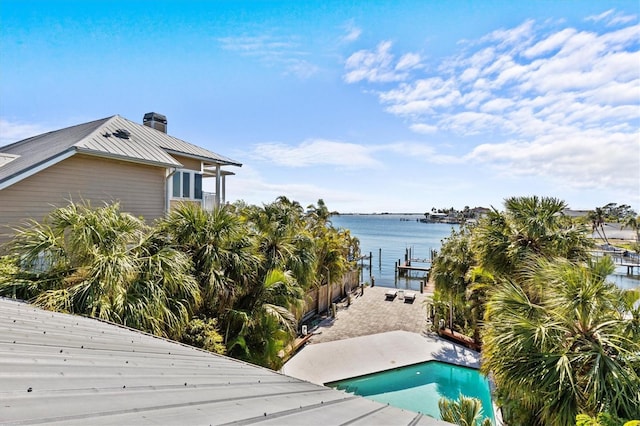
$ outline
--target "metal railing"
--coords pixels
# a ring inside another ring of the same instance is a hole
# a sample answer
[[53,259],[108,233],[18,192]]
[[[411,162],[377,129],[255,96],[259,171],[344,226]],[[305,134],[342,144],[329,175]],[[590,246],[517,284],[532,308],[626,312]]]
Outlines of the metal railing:
[[203,192],[203,203],[202,205],[204,209],[208,211],[212,211],[215,208],[216,204],[216,194],[211,192]]

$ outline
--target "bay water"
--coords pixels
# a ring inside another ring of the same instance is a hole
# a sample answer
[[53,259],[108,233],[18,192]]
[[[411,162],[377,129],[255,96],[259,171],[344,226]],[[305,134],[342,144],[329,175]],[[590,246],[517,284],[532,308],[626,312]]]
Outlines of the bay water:
[[[362,255],[372,255],[371,262],[371,269],[369,270],[369,260],[362,260],[364,268],[361,275],[361,282],[371,283],[372,276],[376,286],[404,289],[420,290],[420,281],[425,279],[426,272],[412,272],[410,277],[396,277],[395,266],[397,262],[404,263],[406,254],[411,251],[411,258],[423,260],[430,260],[432,250],[439,251],[442,244],[442,240],[451,234],[452,229],[458,229],[458,225],[435,223],[426,223],[418,222],[424,215],[408,214],[377,214],[373,215],[333,215],[330,220],[335,228],[350,229],[351,235],[360,239],[360,247]],[[414,261],[411,265],[429,267],[431,263]]]
[[[362,261],[363,269],[361,275],[361,282],[371,283],[373,277],[376,286],[415,290],[420,291],[420,281],[425,279],[426,272],[413,272],[410,277],[396,277],[395,266],[398,261],[404,263],[406,254],[410,249],[412,259],[430,260],[432,250],[439,251],[442,244],[442,240],[451,234],[452,229],[458,230],[458,225],[453,224],[427,223],[418,222],[424,216],[420,214],[351,214],[331,216],[330,220],[334,227],[339,228],[349,229],[352,235],[360,240],[361,255],[372,255],[370,271],[368,259]],[[625,289],[640,289],[640,268],[635,268],[635,275],[627,275],[625,266],[617,266],[613,275],[609,276],[609,280],[613,282],[619,287]],[[413,266],[422,266],[429,267],[431,263],[413,262]]]

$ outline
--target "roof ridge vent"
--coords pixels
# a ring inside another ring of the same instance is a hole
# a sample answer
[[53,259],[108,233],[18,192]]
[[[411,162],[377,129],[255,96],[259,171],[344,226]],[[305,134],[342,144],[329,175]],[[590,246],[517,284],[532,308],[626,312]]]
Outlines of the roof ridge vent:
[[119,138],[124,139],[129,139],[131,135],[130,131],[129,131],[125,129],[117,129],[117,130],[113,132],[113,135]]

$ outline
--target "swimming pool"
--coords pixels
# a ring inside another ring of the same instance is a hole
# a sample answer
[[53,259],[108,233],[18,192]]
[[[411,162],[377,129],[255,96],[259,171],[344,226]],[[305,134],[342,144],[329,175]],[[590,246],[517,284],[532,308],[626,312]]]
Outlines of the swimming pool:
[[477,370],[436,361],[427,362],[355,378],[328,383],[328,386],[401,408],[440,418],[438,400],[442,397],[457,400],[460,393],[470,397],[478,398],[482,403],[483,415],[494,421],[490,390],[488,380]]

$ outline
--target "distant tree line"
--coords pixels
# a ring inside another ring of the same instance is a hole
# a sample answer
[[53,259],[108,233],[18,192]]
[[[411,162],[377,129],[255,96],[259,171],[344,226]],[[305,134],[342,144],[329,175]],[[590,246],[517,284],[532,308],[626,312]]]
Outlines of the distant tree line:
[[621,222],[625,221],[629,217],[636,217],[637,213],[627,204],[618,204],[612,202],[600,207],[596,207],[594,211],[599,213],[600,216],[605,220],[609,222]]

